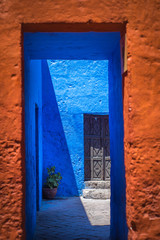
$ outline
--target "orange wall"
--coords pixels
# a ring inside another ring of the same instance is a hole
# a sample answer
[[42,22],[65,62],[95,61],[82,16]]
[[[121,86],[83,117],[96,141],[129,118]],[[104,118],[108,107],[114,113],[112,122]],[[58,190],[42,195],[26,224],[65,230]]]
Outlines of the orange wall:
[[[0,117],[0,157],[4,160],[1,160],[1,190],[2,194],[1,203],[2,208],[1,212],[2,218],[1,222],[2,226],[1,235],[1,239],[21,239],[24,235],[24,198],[23,189],[24,183],[23,179],[24,171],[24,149],[22,129],[23,118],[22,109],[23,94],[22,90],[21,59],[21,23],[55,23],[59,22],[68,23],[87,23],[86,26],[92,25],[92,22],[97,23],[121,23],[126,22],[128,55],[128,75],[125,79],[124,100],[124,121],[125,137],[124,141],[126,174],[127,220],[129,231],[128,239],[135,239],[139,240],[150,239],[160,239],[160,203],[160,190],[158,184],[160,181],[160,163],[158,151],[160,147],[160,83],[158,77],[160,73],[159,57],[160,47],[159,43],[160,29],[159,18],[160,20],[160,6],[158,0],[152,0],[148,1],[144,0],[135,1],[119,0],[54,0],[55,1],[48,0],[44,1],[38,0],[30,1],[10,0],[6,1],[2,0],[0,4]],[[69,31],[69,27],[64,26],[63,31]]]

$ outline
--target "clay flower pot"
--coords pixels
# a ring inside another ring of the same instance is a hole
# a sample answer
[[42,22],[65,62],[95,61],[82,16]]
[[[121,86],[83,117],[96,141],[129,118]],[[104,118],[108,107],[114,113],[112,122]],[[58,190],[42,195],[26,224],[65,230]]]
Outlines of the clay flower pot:
[[45,188],[45,186],[42,190],[43,194],[43,198],[46,199],[54,199],[55,196],[57,192],[57,188],[49,189],[51,188]]

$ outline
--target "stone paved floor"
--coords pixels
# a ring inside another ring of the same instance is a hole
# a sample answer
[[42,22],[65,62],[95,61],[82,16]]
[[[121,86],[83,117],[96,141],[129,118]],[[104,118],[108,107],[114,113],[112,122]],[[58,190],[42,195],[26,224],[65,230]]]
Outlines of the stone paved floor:
[[102,200],[84,199],[81,197],[71,197],[73,198],[59,199],[48,201],[44,201],[40,210],[37,215],[37,224],[35,236],[35,240],[70,240],[109,240],[110,222],[110,200]]

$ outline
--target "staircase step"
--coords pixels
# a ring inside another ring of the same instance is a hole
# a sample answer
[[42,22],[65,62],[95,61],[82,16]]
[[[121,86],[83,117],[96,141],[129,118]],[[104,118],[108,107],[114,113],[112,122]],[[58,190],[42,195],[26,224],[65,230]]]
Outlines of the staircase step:
[[110,189],[83,189],[83,197],[87,199],[110,199]]
[[85,181],[85,189],[110,189],[110,181]]

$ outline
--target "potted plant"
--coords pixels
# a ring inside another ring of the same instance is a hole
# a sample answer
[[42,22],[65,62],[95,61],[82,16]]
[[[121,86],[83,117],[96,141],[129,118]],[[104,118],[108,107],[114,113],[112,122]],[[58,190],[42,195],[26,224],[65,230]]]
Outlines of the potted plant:
[[42,190],[43,192],[43,197],[46,199],[53,199],[55,196],[57,192],[57,189],[59,185],[62,178],[61,174],[58,172],[59,173],[55,173],[55,166],[50,167],[52,168],[47,168],[48,174],[47,180]]

